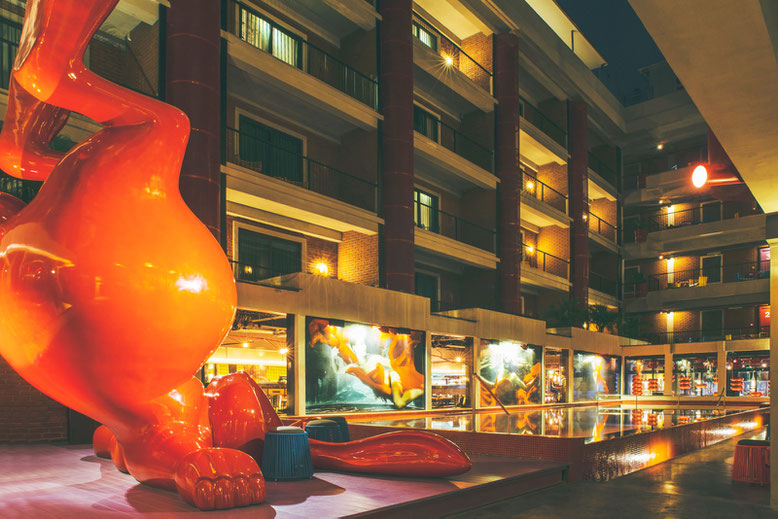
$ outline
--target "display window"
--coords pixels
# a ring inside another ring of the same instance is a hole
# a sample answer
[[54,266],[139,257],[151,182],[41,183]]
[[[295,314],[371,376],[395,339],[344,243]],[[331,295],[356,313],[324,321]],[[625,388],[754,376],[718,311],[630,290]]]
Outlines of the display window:
[[288,368],[291,356],[287,340],[287,314],[238,310],[232,329],[220,346],[203,366],[201,375],[204,384],[209,384],[214,377],[243,371],[249,375],[263,390],[278,413],[286,413],[288,406]]
[[546,348],[544,352],[545,382],[544,403],[566,403],[568,400],[568,372],[569,350],[559,350]]
[[605,395],[620,395],[619,381],[621,366],[621,358],[617,356],[595,354],[586,352],[576,351],[573,358],[574,378],[573,392],[575,401],[595,400]]
[[513,341],[491,341],[482,339],[479,356],[479,374],[481,379],[480,406],[486,407],[499,405],[498,401],[504,405],[540,404],[541,361],[542,347]]
[[727,396],[770,397],[769,370],[769,351],[751,351],[749,352],[727,352]]
[[716,354],[679,355],[674,355],[673,377],[674,391],[677,396],[714,396],[718,394],[717,359]]
[[652,395],[662,395],[664,391],[664,356],[627,357],[625,360],[626,365],[625,394],[637,396]]
[[377,326],[328,319],[308,317],[306,321],[305,371],[306,375],[306,413],[377,411],[424,408],[425,376],[425,332]]
[[431,374],[432,408],[473,407],[470,398],[470,390],[473,371],[473,343],[471,338],[450,335],[432,334],[431,339],[432,346],[431,355]]

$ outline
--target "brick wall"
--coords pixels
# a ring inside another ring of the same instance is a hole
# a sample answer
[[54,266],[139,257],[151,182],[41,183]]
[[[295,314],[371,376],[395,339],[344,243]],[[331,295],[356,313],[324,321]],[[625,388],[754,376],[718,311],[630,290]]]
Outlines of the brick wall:
[[0,421],[0,443],[21,443],[66,441],[68,436],[67,429],[67,411],[65,407],[39,392],[18,375],[4,360],[0,358]]
[[556,226],[547,226],[540,229],[538,234],[537,245],[538,249],[563,259],[570,260],[570,242],[569,229]]
[[461,47],[472,60],[464,56],[460,56],[459,61],[459,69],[472,80],[477,84],[486,90],[490,92],[490,77],[488,71],[492,72],[492,37],[481,33],[477,33],[461,41]]
[[539,167],[537,173],[537,179],[557,191],[567,196],[568,194],[568,183],[567,166],[554,163],[550,163]]
[[351,231],[343,233],[343,240],[338,247],[338,278],[342,280],[372,286],[378,286],[379,282],[378,259],[378,235],[365,235]]
[[120,41],[112,43],[102,39],[93,39],[89,48],[89,65],[92,70],[103,77],[119,84],[147,94],[154,95],[158,94],[159,33],[158,24],[152,26],[141,24],[130,33],[130,42]]
[[747,307],[727,309],[723,311],[723,328],[727,329],[736,328],[750,328],[758,326],[758,306],[747,306]]
[[[694,310],[692,311],[675,311],[673,317],[673,332],[691,332],[700,330],[700,315],[699,311]],[[661,315],[661,317],[666,319],[666,315]]]
[[338,245],[337,243],[311,237],[307,237],[306,273],[318,274],[317,265],[324,262],[328,269],[328,277],[338,277]]
[[[617,227],[617,205],[615,201],[608,200],[607,198],[599,198],[591,201],[589,207],[590,212],[597,216],[614,227]],[[596,223],[591,221],[590,225],[592,230],[596,231]]]

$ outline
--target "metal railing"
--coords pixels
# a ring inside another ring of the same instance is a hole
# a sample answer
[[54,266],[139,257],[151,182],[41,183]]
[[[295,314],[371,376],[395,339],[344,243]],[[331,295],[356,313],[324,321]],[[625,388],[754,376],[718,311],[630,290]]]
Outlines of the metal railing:
[[[418,201],[414,201],[415,224],[418,227],[490,252],[496,253],[496,231],[476,224],[464,219]],[[421,217],[423,211],[425,218]]]
[[548,117],[523,97],[520,97],[520,101],[519,105],[520,115],[536,127],[555,141],[567,149],[567,132],[555,123]]
[[762,261],[728,265],[723,265],[720,269],[706,268],[698,268],[648,276],[648,290],[653,291],[706,286],[713,283],[726,283],[739,282],[760,279],[769,279],[769,261]]
[[297,153],[276,146],[271,143],[246,134],[232,128],[226,128],[226,147],[227,161],[268,176],[286,181],[312,191],[372,212],[376,212],[378,201],[378,189],[377,184]]
[[719,210],[715,212],[709,211],[702,205],[695,207],[678,211],[668,211],[668,209],[646,216],[649,231],[655,231],[731,219],[758,214],[762,213],[755,205],[736,202],[723,202],[714,208]]
[[414,10],[412,21],[412,32],[414,36],[427,46],[440,54],[443,59],[440,72],[444,74],[447,68],[453,68],[460,71],[483,90],[492,93],[492,70],[483,65],[469,55],[458,45],[444,35]]
[[624,165],[625,177],[631,179],[630,183],[630,187],[640,187],[638,183],[638,177],[642,175],[645,176],[686,167],[703,162],[707,162],[707,144],[702,144],[678,150],[667,150],[660,154],[641,160],[632,162]]
[[569,261],[550,254],[523,243],[522,263],[526,265],[569,280]]
[[589,287],[592,289],[617,298],[619,294],[619,282],[615,280],[609,279],[601,275],[590,270],[589,277]]
[[270,54],[291,66],[304,71],[309,74],[368,106],[377,110],[378,90],[378,82],[367,75],[358,71],[338,58],[305,40],[297,34],[282,27],[245,4],[234,0],[229,0],[226,17],[227,31],[256,48]]
[[615,187],[618,187],[618,175],[616,170],[609,166],[606,162],[591,151],[588,152],[588,167],[591,169],[601,177]]
[[770,333],[769,326],[765,327],[751,326],[752,327],[728,328],[723,328],[703,330],[681,331],[654,333],[643,333],[641,338],[654,344],[682,343],[705,342],[712,341],[753,339],[769,337]]
[[617,231],[616,227],[590,211],[589,214],[589,229],[614,242],[617,240]]
[[484,146],[428,113],[422,110],[416,110],[414,114],[414,130],[439,144],[487,171],[493,172],[493,152],[488,147]]
[[567,196],[552,188],[524,170],[522,170],[522,192],[537,199],[562,212],[567,214]]

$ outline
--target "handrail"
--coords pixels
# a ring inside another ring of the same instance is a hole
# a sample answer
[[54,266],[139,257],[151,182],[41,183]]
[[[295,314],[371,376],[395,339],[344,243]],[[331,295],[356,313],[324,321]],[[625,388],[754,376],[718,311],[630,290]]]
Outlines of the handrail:
[[[416,216],[415,221],[416,226],[424,229],[491,252],[496,252],[496,230],[485,227],[455,215],[451,214],[419,201],[414,201],[414,207]],[[420,215],[420,210],[423,206],[429,211],[430,219],[430,226],[425,226]]]
[[550,137],[555,141],[567,149],[567,132],[559,126],[541,111],[524,98],[520,96],[519,109],[521,115],[544,133]]
[[[529,264],[532,267],[568,279],[569,277],[569,261],[536,248],[526,243],[522,243],[522,261]],[[561,270],[565,270],[563,274],[559,274]],[[552,261],[548,261],[549,257]]]
[[677,331],[671,332],[647,333],[643,334],[643,338],[654,344],[662,344],[684,342],[692,343],[697,342],[704,342],[722,340],[737,340],[769,337],[770,332],[769,327],[750,326],[752,327],[726,328],[722,328],[703,330]]
[[[665,148],[661,154],[653,155],[647,158],[624,164],[624,169],[625,173],[632,177],[636,177],[640,175],[649,175],[682,168],[697,163],[707,161],[707,144],[700,144],[677,150],[673,150]],[[663,165],[659,166],[647,166],[644,171],[641,164],[657,164],[660,160],[669,159],[674,156],[687,153],[688,152],[695,152],[696,156],[691,160],[683,161],[669,166],[669,161],[665,161]],[[636,165],[640,171],[633,171]]]
[[617,297],[618,297],[620,283],[615,280],[609,279],[604,276],[590,270],[589,275],[589,287],[600,292]]
[[[446,36],[431,23],[416,11],[413,11],[412,25],[434,34],[438,40],[445,42],[448,53],[443,55],[443,49],[439,48],[432,49],[439,53],[445,58],[451,60],[450,66],[454,66],[480,87],[490,93],[492,92],[492,80],[493,75],[492,71],[480,63],[471,56],[459,45]],[[462,66],[460,59],[462,55],[470,62],[476,66],[476,70],[472,71],[466,66]]]
[[[668,212],[667,209],[644,215],[649,224],[649,231],[655,231],[675,228],[684,226],[700,224],[739,218],[761,213],[757,207],[747,205],[741,202],[722,202],[719,204],[720,210],[720,218],[705,219],[702,206],[706,202],[701,202],[699,206],[677,211]],[[738,211],[733,213],[728,218],[726,209],[738,209]],[[743,210],[746,214],[741,215],[739,210]],[[672,218],[672,224],[669,222]]]
[[[672,272],[652,275],[648,276],[648,291],[705,286],[714,282],[706,278],[704,273],[706,269],[701,267],[697,268],[681,270]],[[716,282],[726,283],[746,281],[769,277],[769,262],[763,261],[758,261],[721,266],[720,281]]]
[[493,163],[493,150],[479,143],[436,117],[421,109],[416,109],[415,117],[423,116],[423,124],[414,124],[414,130],[480,167],[490,172],[494,172]]
[[545,203],[566,214],[567,212],[567,201],[568,197],[530,174],[525,169],[521,170],[523,176],[522,183],[522,192],[532,196]]
[[[227,30],[249,44],[276,57],[282,61],[319,79],[372,108],[377,110],[378,94],[378,81],[350,66],[340,59],[266,17],[251,7],[238,0],[229,0],[235,11],[233,16],[227,15]],[[269,28],[267,34],[258,33],[246,28],[247,21],[243,21],[244,12],[258,20]],[[291,46],[285,45],[277,55],[273,47],[276,31],[296,43]]]
[[[616,227],[597,215],[589,211],[589,216],[594,218],[597,223],[597,227],[596,232],[601,235],[614,241],[617,239],[617,229]],[[594,230],[591,226],[591,219],[590,222],[590,229]],[[606,227],[603,230],[603,224]]]
[[614,186],[617,186],[618,176],[617,171],[612,168],[602,159],[590,150],[588,153],[588,167]]
[[[252,136],[230,127],[226,127],[227,161],[257,172],[295,184],[307,189],[373,212],[377,210],[378,185],[374,182],[364,179],[308,157],[279,147],[270,142]],[[243,157],[250,154],[252,161]],[[263,163],[262,156],[269,163]]]

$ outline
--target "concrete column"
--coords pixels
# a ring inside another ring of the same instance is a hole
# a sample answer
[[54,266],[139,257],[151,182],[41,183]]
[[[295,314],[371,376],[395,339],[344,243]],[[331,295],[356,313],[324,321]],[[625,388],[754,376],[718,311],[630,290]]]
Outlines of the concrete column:
[[[778,398],[777,393],[778,389],[778,319],[771,320],[770,329],[770,413],[769,424],[772,437],[778,433]],[[774,213],[768,216],[767,227],[768,243],[770,247],[771,258],[770,275],[770,298],[771,306],[778,306],[778,221],[778,214]],[[778,448],[770,449],[770,479],[772,483],[770,490],[770,504],[772,508],[778,509]]]
[[571,348],[569,351],[567,366],[568,393],[568,403],[572,403],[574,400],[574,350]]
[[664,355],[665,366],[664,375],[664,388],[663,395],[668,396],[673,396],[673,387],[672,382],[674,363],[673,358],[673,354],[671,349],[668,345],[668,348]]
[[432,333],[426,330],[425,335],[425,388],[424,386],[425,394],[425,410],[432,410],[432,343],[431,337]]
[[[717,392],[716,396],[718,396],[727,385],[727,372],[726,368],[727,360],[726,341],[722,341],[720,346],[717,351],[717,375],[718,379]],[[726,389],[721,400],[726,401]]]
[[476,409],[482,407],[480,403],[481,387],[480,379],[473,374],[479,374],[479,361],[482,347],[480,338],[476,337],[473,344],[473,373],[470,374],[472,382],[473,408]]
[[569,205],[572,222],[570,230],[571,246],[571,262],[572,298],[584,307],[588,305],[589,273],[588,200],[588,131],[587,106],[583,100],[577,99],[569,102],[569,143],[570,159],[568,165],[569,197]]
[[381,2],[380,12],[382,16],[380,27],[380,108],[384,118],[382,125],[382,215],[385,221],[382,234],[383,268],[386,288],[410,293],[414,293],[414,230],[413,207],[414,174],[413,163],[413,52],[411,28],[412,0],[394,0],[390,2]]
[[294,354],[293,373],[287,373],[287,379],[293,378],[294,382],[294,395],[287,395],[293,398],[293,411],[296,416],[301,416],[305,414],[306,406],[306,343],[305,316],[297,314],[292,317],[293,324],[291,332],[293,337],[290,341],[288,338],[287,343],[294,346]]
[[519,315],[522,311],[520,294],[522,249],[520,220],[521,194],[521,174],[519,158],[519,128],[518,39],[514,34],[507,33],[494,36],[494,93],[498,103],[496,107],[495,162],[497,175],[500,180],[498,191],[498,202],[499,280],[500,306],[503,312]]
[[172,0],[166,18],[165,101],[183,110],[189,118],[191,126],[190,138],[183,162],[180,179],[180,189],[184,200],[197,217],[208,227],[216,238],[220,239],[221,206],[220,197],[220,77],[220,3],[212,0]]

